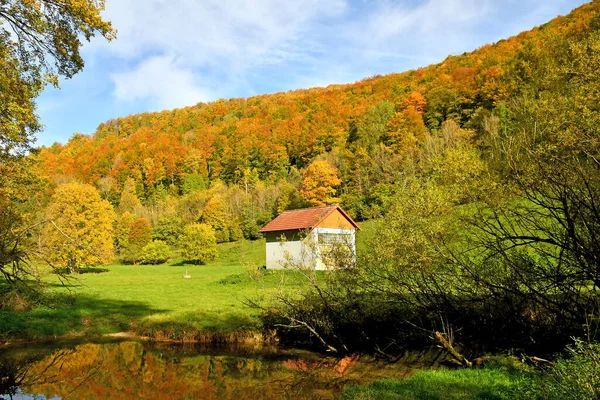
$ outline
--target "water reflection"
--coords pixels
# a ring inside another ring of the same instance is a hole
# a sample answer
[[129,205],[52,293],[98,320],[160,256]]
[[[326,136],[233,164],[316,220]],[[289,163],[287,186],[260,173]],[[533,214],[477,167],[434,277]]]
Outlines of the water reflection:
[[2,398],[31,399],[193,399],[329,399],[338,398],[347,384],[366,383],[381,377],[407,377],[419,368],[435,366],[435,354],[408,355],[402,362],[393,364],[352,356],[340,359],[307,352],[280,349],[214,348],[191,345],[160,345],[135,341],[42,346],[29,346],[0,349],[0,393]]

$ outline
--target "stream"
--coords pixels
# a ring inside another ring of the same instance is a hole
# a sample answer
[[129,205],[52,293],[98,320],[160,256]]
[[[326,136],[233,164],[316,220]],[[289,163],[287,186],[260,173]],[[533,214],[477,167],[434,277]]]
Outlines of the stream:
[[437,368],[442,356],[436,348],[424,353],[407,353],[399,362],[391,363],[356,355],[342,358],[293,349],[277,347],[260,348],[233,346],[205,346],[198,344],[175,344],[153,343],[134,340],[103,340],[94,342],[53,342],[3,346],[0,350],[0,399],[247,399],[335,399],[341,396],[345,386],[353,384],[367,384],[378,378],[406,378],[421,369]]

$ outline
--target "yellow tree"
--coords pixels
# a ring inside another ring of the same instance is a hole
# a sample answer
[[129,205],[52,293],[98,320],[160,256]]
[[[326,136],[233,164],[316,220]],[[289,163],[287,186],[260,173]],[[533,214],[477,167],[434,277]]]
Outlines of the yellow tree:
[[70,183],[58,187],[45,214],[49,222],[46,226],[43,236],[45,247],[48,252],[48,259],[54,266],[67,267],[70,272],[78,271],[79,267],[107,264],[114,258],[113,233],[114,210],[108,201],[102,200],[96,189],[91,185],[75,183]]
[[215,232],[217,242],[220,243],[230,241],[229,233],[225,211],[225,205],[222,196],[219,194],[215,194],[209,198],[202,212],[201,222],[207,224],[213,228]]
[[135,188],[135,182],[132,178],[128,178],[124,185],[119,204],[118,210],[119,214],[127,212],[134,214],[138,213],[143,207],[136,193]]
[[124,213],[117,217],[114,236],[117,247],[120,250],[124,249],[128,244],[129,236],[130,232],[130,228],[135,219],[134,215],[126,211]]
[[339,203],[340,199],[335,197],[336,191],[336,187],[340,185],[342,181],[338,176],[338,170],[326,161],[313,161],[307,168],[304,173],[302,183],[302,189],[300,193],[303,199],[313,206],[324,206],[330,204]]

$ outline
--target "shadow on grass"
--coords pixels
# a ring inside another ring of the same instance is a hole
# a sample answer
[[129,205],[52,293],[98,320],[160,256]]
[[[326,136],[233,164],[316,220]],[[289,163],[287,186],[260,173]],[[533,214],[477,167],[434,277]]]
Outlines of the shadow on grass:
[[56,294],[47,298],[40,306],[28,311],[18,312],[0,309],[0,337],[5,338],[33,339],[52,336],[57,336],[76,333],[93,334],[100,334],[124,331],[135,330],[140,319],[149,315],[168,311],[153,308],[142,302],[123,301],[100,299],[79,294]]
[[77,275],[88,274],[98,274],[103,273],[111,271],[110,270],[106,268],[94,267],[83,267],[85,268],[80,268],[78,273],[71,274],[68,270],[69,269],[63,268],[57,269],[53,272],[56,274],[62,274],[68,277],[76,277]]
[[195,263],[190,261],[180,260],[182,261],[177,261],[179,262],[169,264],[169,266],[174,266],[178,267],[185,266],[195,267],[200,266],[205,266],[206,264],[205,262]]

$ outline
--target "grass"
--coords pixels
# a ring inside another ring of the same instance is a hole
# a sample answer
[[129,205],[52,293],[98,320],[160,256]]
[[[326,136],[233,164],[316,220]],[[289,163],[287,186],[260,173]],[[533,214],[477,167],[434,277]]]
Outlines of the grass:
[[[63,288],[56,277],[50,274],[45,277],[52,290],[43,305],[25,312],[0,311],[0,336],[7,338],[31,338],[79,333],[100,334],[132,330],[141,333],[152,333],[158,330],[167,331],[169,335],[175,336],[191,331],[218,332],[259,329],[258,311],[243,304],[244,300],[261,294],[265,290],[252,279],[249,272],[255,272],[263,275],[266,288],[277,286],[281,273],[259,270],[264,264],[264,241],[229,243],[218,246],[217,260],[204,265],[189,265],[180,261],[156,266],[116,264],[96,269],[89,269]],[[184,280],[186,270],[193,278]]]
[[392,400],[429,400],[454,399],[475,400],[526,399],[537,398],[532,391],[535,386],[534,377],[531,373],[525,370],[504,367],[496,365],[482,369],[444,370],[422,371],[407,379],[401,380],[386,379],[377,381],[365,386],[352,386],[347,388],[344,395],[344,399],[363,400],[371,399]]
[[[265,240],[252,241],[244,241],[219,245],[216,260],[205,265],[188,265],[177,259],[159,266],[117,264],[85,270],[64,288],[54,274],[44,276],[51,289],[40,307],[18,312],[0,308],[0,338],[7,339],[21,338],[28,339],[75,334],[102,334],[130,331],[163,339],[180,339],[198,333],[226,333],[257,330],[261,328],[260,311],[243,304],[246,298],[256,299],[264,296],[265,292],[280,286],[283,273],[286,277],[285,286],[291,290],[301,284],[300,278],[292,272],[262,270],[265,263]],[[372,230],[373,222],[360,224],[366,229],[358,235],[357,252],[367,248],[362,243]],[[260,285],[251,275],[260,275]],[[186,270],[193,278],[184,280]]]

